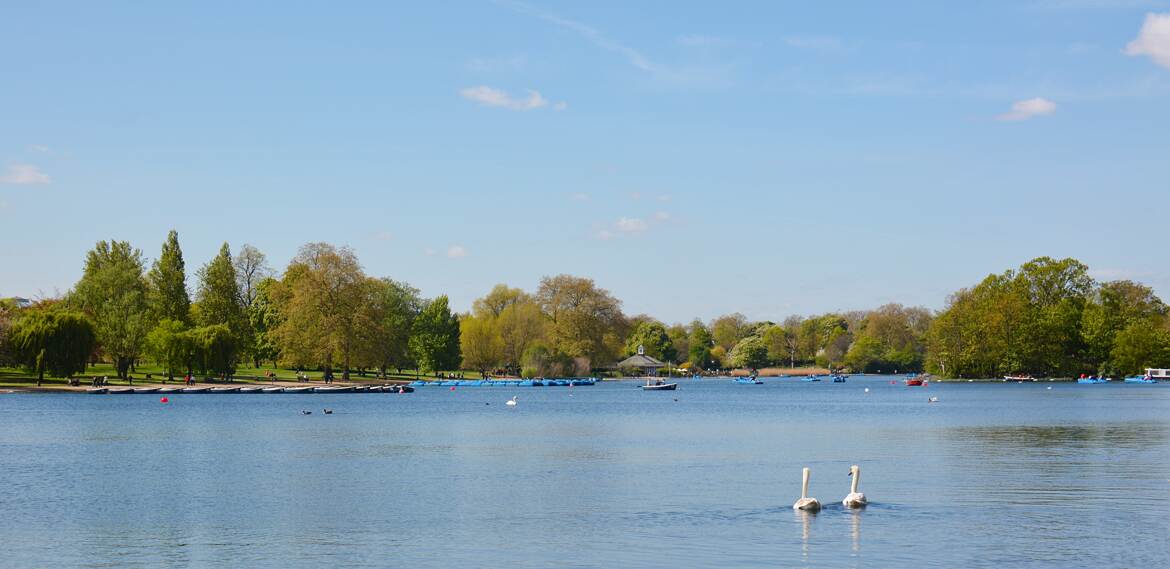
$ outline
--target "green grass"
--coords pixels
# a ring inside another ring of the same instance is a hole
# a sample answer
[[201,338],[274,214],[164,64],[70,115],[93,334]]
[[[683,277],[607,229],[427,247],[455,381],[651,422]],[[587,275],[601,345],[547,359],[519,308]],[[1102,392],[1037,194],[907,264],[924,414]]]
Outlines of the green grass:
[[[239,383],[269,383],[274,380],[264,377],[265,371],[273,371],[276,375],[275,381],[296,382],[296,370],[263,366],[256,368],[245,364],[237,370],[234,382]],[[0,387],[15,388],[36,386],[36,375],[21,368],[0,367]],[[127,381],[117,379],[114,364],[100,363],[89,367],[84,372],[77,375],[83,385],[87,385],[92,377],[109,377],[109,385],[128,385]],[[136,367],[134,372],[130,374],[138,384],[147,383],[146,375],[151,374],[150,383],[162,382],[166,375],[162,367],[152,364],[143,364]],[[435,374],[424,372],[416,374],[415,370],[405,370],[400,374],[391,369],[388,374],[389,380],[410,381],[417,378],[432,379]],[[370,371],[364,377],[355,371],[350,374],[350,382],[377,382],[376,372]],[[67,386],[68,380],[61,378],[53,378],[46,376],[43,381],[44,387]],[[304,372],[311,382],[323,382],[323,372],[314,370]],[[479,378],[478,372],[462,371],[467,378]],[[341,381],[341,372],[334,371],[334,381]],[[182,374],[176,374],[175,380],[182,382]],[[461,373],[458,371],[445,371],[444,375],[451,373]],[[206,378],[197,374],[197,378],[201,381]]]

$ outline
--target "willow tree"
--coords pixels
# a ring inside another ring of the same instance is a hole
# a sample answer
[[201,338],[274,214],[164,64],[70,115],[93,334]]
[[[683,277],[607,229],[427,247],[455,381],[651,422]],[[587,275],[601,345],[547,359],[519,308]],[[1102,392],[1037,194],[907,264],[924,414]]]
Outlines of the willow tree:
[[144,275],[143,258],[140,250],[132,248],[128,242],[114,241],[101,241],[87,255],[84,272],[69,298],[69,303],[84,312],[93,321],[100,350],[113,360],[118,377],[125,379],[132,365],[144,349],[146,336],[151,327],[147,298],[148,284]]
[[14,351],[25,366],[37,374],[37,382],[39,386],[46,372],[55,377],[68,377],[83,371],[96,343],[96,336],[93,326],[83,314],[58,310],[32,310],[26,312],[16,323],[12,332]]

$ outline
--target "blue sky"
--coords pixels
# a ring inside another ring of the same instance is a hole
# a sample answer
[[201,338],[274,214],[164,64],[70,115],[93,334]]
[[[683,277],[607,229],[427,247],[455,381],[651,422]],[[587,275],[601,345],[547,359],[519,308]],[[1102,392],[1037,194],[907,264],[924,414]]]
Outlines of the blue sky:
[[1023,0],[998,2],[523,3],[93,2],[13,3],[4,8],[0,51],[0,295],[46,296],[65,291],[79,278],[84,253],[99,239],[126,239],[154,257],[168,229],[177,228],[192,273],[224,243],[254,243],[282,268],[303,242],[325,241],[354,247],[369,274],[410,281],[429,296],[446,293],[460,310],[499,281],[533,290],[541,276],[563,272],[592,277],[624,301],[625,310],[676,322],[740,310],[755,320],[896,302],[942,308],[948,293],[1040,255],[1079,257],[1101,278],[1133,278],[1170,297],[1165,218],[1170,208],[1170,1]]

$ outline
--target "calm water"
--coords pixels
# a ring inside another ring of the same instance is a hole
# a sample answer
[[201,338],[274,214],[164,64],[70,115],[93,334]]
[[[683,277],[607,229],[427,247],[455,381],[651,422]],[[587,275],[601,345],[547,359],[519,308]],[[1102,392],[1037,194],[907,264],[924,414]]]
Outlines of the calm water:
[[[797,567],[1170,567],[1170,385],[935,384],[926,389],[890,385],[888,378],[854,378],[845,384],[809,384],[773,379],[760,386],[684,380],[678,392],[643,392],[626,383],[570,388],[428,388],[409,395],[179,395],[163,406],[156,396],[0,395],[0,567]],[[813,468],[811,494],[830,506],[816,516],[793,512],[802,465]],[[862,465],[862,488],[872,503],[857,513],[837,506],[849,489],[848,465]],[[518,393],[520,405],[508,409],[503,401]]]

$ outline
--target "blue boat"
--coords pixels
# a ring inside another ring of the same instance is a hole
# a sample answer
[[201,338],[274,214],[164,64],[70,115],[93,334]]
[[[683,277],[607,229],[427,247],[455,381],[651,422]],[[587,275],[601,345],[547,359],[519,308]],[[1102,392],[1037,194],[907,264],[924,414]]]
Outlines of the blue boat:
[[842,383],[846,382],[846,377],[840,374],[833,374],[832,376],[831,374],[832,382],[837,383]]
[[520,381],[519,386],[528,387],[536,386],[535,385],[535,381],[530,379],[526,379],[528,380],[524,380]]
[[1093,376],[1091,376],[1086,378],[1087,377],[1078,378],[1077,381],[1078,384],[1101,384],[1109,382],[1111,380],[1108,378],[1100,378]]
[[737,377],[732,379],[734,383],[745,384],[753,384],[758,385],[764,383],[754,377]]
[[1147,376],[1132,376],[1124,378],[1124,383],[1130,383],[1153,384],[1158,383],[1157,380]]
[[410,386],[419,387],[430,385],[432,382],[421,380],[417,380],[409,383]]
[[810,375],[812,376],[807,376],[801,379],[802,382],[820,382],[821,380],[820,376],[814,375]]
[[570,386],[590,386],[595,385],[596,380],[592,378],[581,378],[577,379],[570,380]]

